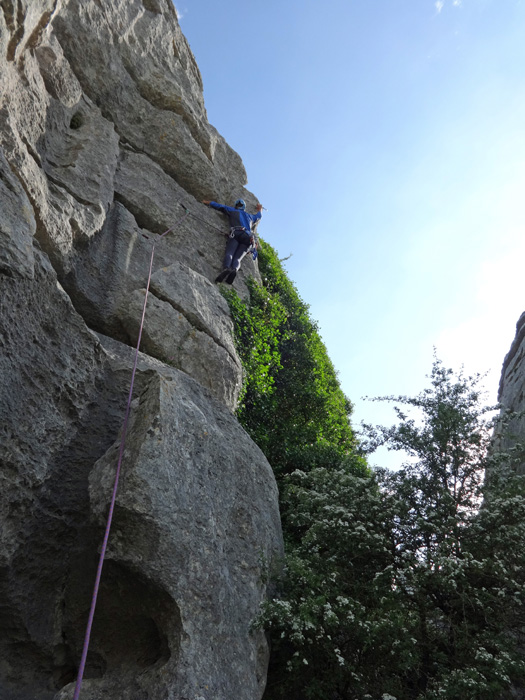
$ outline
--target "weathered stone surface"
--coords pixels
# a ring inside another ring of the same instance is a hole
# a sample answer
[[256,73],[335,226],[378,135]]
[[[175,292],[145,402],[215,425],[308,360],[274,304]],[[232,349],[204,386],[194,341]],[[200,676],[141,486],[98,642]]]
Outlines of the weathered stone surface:
[[10,170],[9,166],[0,149],[0,200],[2,204],[2,210],[0,218],[0,272],[7,274],[33,278],[34,267],[33,238],[36,228],[36,224],[31,205],[20,183]]
[[[160,234],[175,225],[173,232],[169,234],[163,245],[172,262],[180,261],[212,281],[222,268],[221,264],[225,247],[225,236],[229,231],[227,217],[220,213],[195,201],[193,197],[181,187],[148,156],[123,149],[115,179],[115,198],[134,214],[136,220],[141,227]],[[256,265],[248,255],[243,262],[236,286],[242,296],[246,295],[247,291],[243,281],[247,275],[260,279]],[[184,206],[190,212],[180,225],[176,225],[185,214]]]
[[[509,351],[504,359],[499,387],[498,399],[504,410],[519,413],[525,410],[525,313],[523,313],[518,320],[516,327],[516,334]],[[511,420],[497,440],[497,447],[504,450],[510,448],[518,442],[523,442],[525,437],[525,415]],[[521,463],[520,470],[525,473],[525,463]]]
[[[197,693],[210,698],[259,698],[264,684],[267,649],[263,635],[250,633],[250,624],[264,595],[262,566],[281,554],[276,488],[268,463],[230,413],[186,375],[141,355],[135,404],[128,436],[123,474],[90,654],[83,697],[106,697],[118,692],[120,697],[151,699],[189,697]],[[54,689],[73,680],[80,650],[109,493],[107,487],[114,473],[116,444],[111,447],[121,424],[133,354],[131,349],[103,338],[107,353],[75,313],[41,254],[34,281],[2,277],[0,327],[2,411],[0,529],[0,630],[0,696],[6,700],[54,697]],[[91,482],[91,506],[87,497],[88,478]],[[59,696],[71,696],[71,688]]]
[[[154,375],[137,401],[129,431],[125,456],[125,468],[117,500],[113,537],[108,556],[117,571],[140,572],[139,581],[152,581],[165,610],[154,617],[159,641],[155,660],[152,654],[149,667],[128,655],[126,669],[142,694],[129,697],[204,697],[216,700],[249,699],[261,696],[267,651],[263,633],[250,631],[249,621],[257,614],[259,602],[264,594],[264,562],[271,561],[280,549],[275,485],[267,462],[230,414],[207,397],[199,385],[176,371]],[[92,510],[103,526],[113,482],[118,442],[97,463],[89,478]],[[85,698],[110,697],[119,691],[121,668],[109,669],[101,681],[92,683]]]
[[[117,167],[118,139],[113,125],[102,117],[99,110],[86,100],[80,100],[76,105],[75,113],[70,118],[70,112],[54,103],[48,111],[49,117],[45,133],[39,145],[43,154],[42,165],[47,178],[60,191],[66,191],[82,208],[93,206],[104,215],[113,199],[113,178]],[[77,222],[77,229],[80,233],[83,230]]]
[[46,44],[36,46],[35,53],[39,67],[47,92],[56,100],[68,108],[73,108],[80,103],[83,96],[81,87],[63,53],[62,48],[52,34],[46,37]]
[[506,405],[517,407],[523,402],[525,386],[525,375],[523,363],[525,356],[525,311],[520,317],[516,325],[516,335],[506,356],[503,363],[498,395],[498,400],[503,401],[504,399]]
[[64,593],[71,570],[77,566],[91,577],[92,567],[85,564],[93,560],[99,537],[89,525],[88,476],[93,464],[112,444],[121,423],[128,372],[125,378],[110,373],[98,339],[75,313],[68,297],[57,284],[56,275],[44,256],[37,252],[34,279],[0,276],[0,505],[0,698],[51,698],[63,677],[70,678],[77,662],[64,640],[63,627],[66,617]]
[[246,174],[239,157],[208,124],[202,98],[202,83],[199,70],[178,25],[174,5],[168,0],[151,11],[151,3],[144,4],[138,0],[117,0],[101,3],[70,0],[52,23],[59,40],[86,94],[103,109],[104,114],[117,125],[121,138],[146,153],[189,192],[199,199],[214,196],[230,200],[246,183]]
[[[231,408],[235,408],[242,381],[242,368],[232,340],[233,325],[227,304],[215,286],[206,277],[180,262],[170,263],[177,255],[177,229],[173,237],[162,239],[155,251],[151,290],[142,345],[145,351],[181,369],[210,389]],[[102,231],[88,247],[77,254],[71,270],[63,284],[74,300],[75,306],[92,328],[133,345],[137,342],[153,241],[158,238],[148,233],[147,238],[126,209],[118,202],[113,208]],[[190,262],[190,255],[184,257]]]
[[[134,217],[120,203],[116,202],[110,208],[101,231],[85,246],[76,250],[68,273],[62,280],[64,287],[72,299],[76,309],[83,317],[90,327],[125,342],[130,342],[118,315],[120,307],[134,290],[142,288],[146,285],[151,255],[153,236],[139,228]],[[169,264],[165,246],[158,246],[155,255],[155,265],[164,265]]]
[[[102,117],[99,109],[86,97],[81,94],[78,83],[71,73],[71,90],[79,99],[70,108],[47,93],[37,58],[31,53],[24,61],[22,76],[19,67],[7,65],[0,106],[0,143],[13,171],[21,182],[32,205],[37,223],[36,237],[49,255],[58,270],[67,270],[74,244],[83,243],[102,227],[106,217],[106,211],[113,198],[113,177],[117,166],[118,140],[113,125]],[[29,81],[30,89],[25,86]]]
[[205,278],[181,263],[176,262],[169,266],[161,268],[151,277],[151,290],[158,298],[168,302],[176,309],[180,311],[195,328],[208,334],[217,344],[221,346],[235,358],[236,355],[233,339],[233,324],[227,303],[216,287]]
[[2,47],[5,52],[5,59],[9,62],[18,61],[23,54],[24,50],[33,48],[38,45],[45,30],[59,3],[55,0],[3,0],[1,7],[3,13],[2,20],[3,27],[2,38]]
[[[150,292],[141,342],[141,346],[148,354],[182,370],[210,389],[217,398],[232,409],[236,404],[242,382],[242,368],[236,354],[232,354],[207,331],[200,331],[188,321],[184,313],[178,310],[168,301],[163,301]],[[121,311],[121,320],[133,342],[137,341],[144,302],[145,290],[137,290],[130,297]]]
[[[115,466],[115,447],[127,400],[138,328],[153,244],[155,251],[150,299],[138,367],[129,436],[109,553],[104,569],[82,697],[161,700],[237,698],[259,700],[264,686],[267,648],[263,635],[250,633],[250,624],[266,594],[261,574],[262,560],[272,561],[282,553],[276,489],[268,463],[233,417],[242,375],[232,339],[230,312],[213,281],[221,267],[228,221],[200,203],[203,198],[229,202],[241,195],[253,211],[256,198],[242,187],[247,179],[240,159],[206,120],[199,71],[178,25],[172,0],[0,0],[0,437],[0,699],[5,700],[46,700],[71,697],[82,645],[108,499],[107,487]],[[246,276],[258,277],[257,266],[247,258],[234,286],[246,296]]]

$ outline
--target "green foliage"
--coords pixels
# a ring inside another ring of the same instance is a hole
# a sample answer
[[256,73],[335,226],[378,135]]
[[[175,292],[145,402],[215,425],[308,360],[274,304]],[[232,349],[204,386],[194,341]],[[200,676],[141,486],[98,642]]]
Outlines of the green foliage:
[[334,468],[315,467],[308,473],[297,471],[285,477],[282,482],[283,520],[288,555],[283,580],[280,585],[281,597],[267,603],[259,621],[272,631],[272,657],[266,698],[311,698],[317,700],[344,698],[350,688],[354,695],[367,687],[366,676],[376,672],[378,644],[385,632],[383,621],[375,619],[376,597],[381,588],[388,594],[388,583],[376,581],[376,573],[388,565],[390,547],[388,523],[383,519],[381,497],[373,477],[355,475],[352,463],[345,462]]
[[354,450],[355,441],[349,421],[352,406],[341,390],[337,376],[315,324],[310,318],[307,305],[303,302],[284,271],[275,251],[268,244],[261,242],[259,261],[264,287],[249,281],[250,299],[248,304],[244,304],[233,290],[224,292],[233,314],[237,349],[245,370],[245,382],[238,415],[240,421],[266,455],[277,474],[285,473],[293,469],[298,450],[306,446],[325,445],[343,455]]
[[286,311],[277,296],[272,296],[265,288],[258,285],[251,279],[247,281],[250,291],[250,306],[245,305],[233,289],[223,290],[223,294],[228,301],[234,322],[236,346],[241,358],[245,375],[245,379],[240,399],[239,418],[249,420],[249,409],[246,405],[247,395],[256,397],[266,405],[271,404],[274,393],[275,375],[282,367],[279,349],[279,343],[282,333],[282,326],[286,318]]
[[[260,621],[272,631],[274,650],[267,700],[293,699],[342,700],[389,697],[398,700],[496,700],[512,697],[511,685],[525,680],[525,664],[521,653],[525,623],[525,486],[523,478],[515,474],[509,456],[490,454],[493,423],[489,408],[482,407],[478,377],[455,376],[435,359],[428,389],[416,397],[396,397],[398,424],[389,428],[369,429],[371,448],[381,444],[406,451],[412,460],[395,473],[379,470],[374,477],[356,473],[355,466],[342,463],[327,469],[317,466],[290,474],[282,482],[283,520],[289,553],[280,598],[267,603]],[[489,488],[483,480],[485,469],[490,471]],[[405,409],[417,411],[415,417],[408,416]]]
[[[233,291],[225,292],[235,321],[236,343],[246,374],[238,417],[266,454],[278,478],[287,557],[277,596],[265,604],[257,624],[268,629],[273,643],[266,700],[511,700],[513,684],[525,683],[524,645],[525,615],[525,482],[514,470],[519,451],[493,452],[493,408],[483,406],[479,377],[458,376],[434,359],[429,388],[414,397],[385,397],[396,404],[397,425],[367,429],[368,440],[362,447],[357,444],[348,421],[351,405],[342,392],[316,326],[271,247],[263,243],[259,262],[265,286],[249,283],[250,301],[245,305]],[[362,453],[384,445],[409,457],[397,472],[379,470],[371,475]]]

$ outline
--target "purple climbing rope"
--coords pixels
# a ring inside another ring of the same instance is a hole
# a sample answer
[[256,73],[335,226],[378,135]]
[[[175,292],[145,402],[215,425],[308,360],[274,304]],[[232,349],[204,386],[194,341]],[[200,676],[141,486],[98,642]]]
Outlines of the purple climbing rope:
[[[152,247],[147,285],[133,367],[128,398],[123,425],[118,459],[115,478],[106,527],[97,570],[94,587],[90,611],[87,624],[81,660],[79,667],[73,700],[78,700],[82,683],[89,646],[92,625],[94,616],[105,555],[107,547],[116,498],[126,437],[131,405],[141,339],[144,323],[151,278],[156,242]],[[190,213],[187,209],[185,215],[178,220],[173,226],[160,235],[159,240],[176,228]]]

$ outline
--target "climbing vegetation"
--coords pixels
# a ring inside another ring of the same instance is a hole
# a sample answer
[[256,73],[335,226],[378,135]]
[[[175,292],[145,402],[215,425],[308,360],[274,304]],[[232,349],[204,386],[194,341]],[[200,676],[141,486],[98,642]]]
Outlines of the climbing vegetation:
[[[256,623],[270,632],[272,651],[265,700],[511,700],[525,683],[525,479],[515,467],[524,458],[519,447],[506,454],[493,449],[494,410],[484,405],[479,376],[469,377],[446,368],[435,357],[427,389],[415,397],[383,397],[396,405],[397,425],[365,428],[365,437],[358,445],[348,422],[350,405],[341,392],[334,371],[308,311],[267,245],[260,260],[265,287],[252,286],[250,299],[246,306],[230,293],[240,353],[248,375],[239,417],[277,469],[286,558],[276,586],[277,595],[266,603]],[[368,469],[364,455],[382,445],[402,454],[398,471]]]
[[234,318],[236,344],[245,372],[245,382],[238,412],[239,420],[263,451],[278,474],[288,472],[297,466],[297,454],[312,446],[325,447],[342,455],[353,449],[355,441],[349,418],[353,406],[341,390],[336,373],[314,322],[310,318],[308,308],[285,273],[275,251],[262,241],[259,256],[259,265],[264,284],[260,286],[253,280],[249,282],[250,300],[245,305],[234,290],[224,291]]

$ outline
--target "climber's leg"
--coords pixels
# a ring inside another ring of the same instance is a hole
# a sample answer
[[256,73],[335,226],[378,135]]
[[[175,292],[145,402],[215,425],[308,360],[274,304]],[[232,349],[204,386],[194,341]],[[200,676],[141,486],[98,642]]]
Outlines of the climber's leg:
[[243,244],[239,244],[235,253],[233,257],[230,269],[230,273],[225,280],[227,284],[232,284],[240,267],[242,259],[244,258],[246,254],[248,249],[248,245]]
[[225,253],[223,264],[223,269],[228,269],[232,268],[232,262],[233,258],[237,255],[237,249],[239,245],[238,241],[234,238],[230,238],[227,243]]
[[248,249],[248,245],[243,244],[239,244],[233,256],[230,266],[229,266],[231,270],[238,271],[241,265],[241,261],[245,256]]

